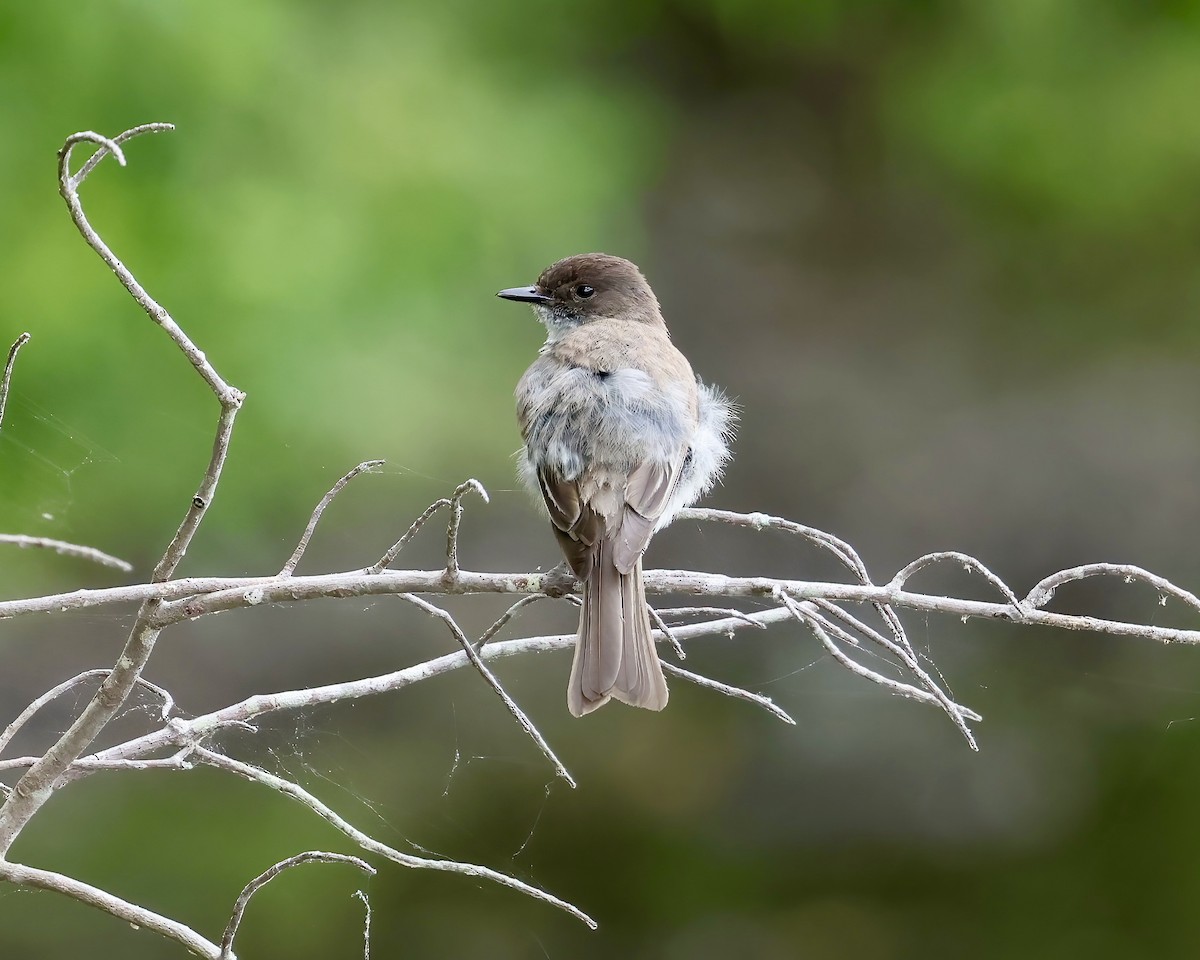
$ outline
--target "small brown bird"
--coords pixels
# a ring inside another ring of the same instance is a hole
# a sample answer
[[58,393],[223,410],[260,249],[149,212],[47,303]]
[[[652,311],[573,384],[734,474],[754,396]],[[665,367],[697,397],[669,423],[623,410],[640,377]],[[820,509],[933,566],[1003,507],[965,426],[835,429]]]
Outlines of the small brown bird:
[[568,565],[584,586],[579,629],[567,698],[571,714],[580,717],[613,699],[658,711],[666,705],[669,693],[653,641],[642,581],[641,557],[653,534],[714,485],[729,457],[727,442],[734,413],[721,392],[698,381],[684,355],[672,345],[657,299],[639,269],[627,259],[596,253],[568,257],[545,269],[534,286],[500,290],[501,298],[530,303],[548,332],[547,340],[516,388],[517,413],[524,443],[521,460],[522,478],[542,497]]

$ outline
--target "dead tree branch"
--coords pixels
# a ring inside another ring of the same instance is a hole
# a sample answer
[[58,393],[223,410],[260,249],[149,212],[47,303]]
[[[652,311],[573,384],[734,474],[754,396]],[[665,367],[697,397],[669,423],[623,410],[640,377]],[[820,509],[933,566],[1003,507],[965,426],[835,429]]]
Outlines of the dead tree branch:
[[[460,541],[465,496],[472,491],[487,503],[487,491],[473,478],[429,506],[375,563],[349,571],[299,576],[294,574],[328,506],[350,481],[383,461],[364,461],[340,478],[317,504],[291,555],[276,575],[256,577],[176,577],[176,571],[215,497],[243,393],[222,379],[208,359],[107,246],[85,217],[78,189],[106,155],[126,165],[122,144],[141,134],[171,130],[170,124],[145,124],[110,139],[89,131],[69,136],[59,156],[59,190],[78,231],[156,325],[174,342],[220,405],[211,457],[177,530],[146,583],[0,601],[0,619],[136,605],[135,623],[114,666],[81,672],[31,700],[0,734],[0,754],[43,707],[91,680],[102,681],[63,735],[41,753],[0,760],[0,772],[19,776],[0,806],[0,882],[61,893],[164,936],[211,960],[233,960],[232,945],[248,902],[264,884],[293,866],[310,862],[344,862],[372,874],[367,861],[344,853],[307,852],[282,860],[249,883],[239,896],[219,946],[187,926],[82,881],[6,859],[13,843],[54,792],[95,773],[213,768],[272,789],[325,820],[362,851],[406,867],[455,873],[495,883],[550,904],[595,928],[595,922],[578,907],[522,880],[481,865],[403,853],[365,833],[300,784],[222,753],[215,740],[229,728],[256,732],[251,722],[267,715],[393,692],[469,665],[489,684],[561,778],[576,783],[534,723],[501,684],[487,663],[503,657],[570,649],[574,635],[496,639],[527,606],[547,598],[579,603],[560,568],[542,573],[474,573],[460,567]],[[1021,596],[976,558],[957,552],[930,553],[907,564],[886,582],[875,583],[854,547],[829,533],[766,514],[691,508],[680,519],[789,533],[832,555],[846,572],[846,582],[734,576],[687,570],[649,570],[644,575],[648,594],[694,598],[694,605],[651,609],[657,641],[671,643],[682,660],[687,642],[790,622],[800,623],[839,665],[895,694],[936,707],[946,713],[974,750],[977,713],[956,700],[923,666],[907,635],[900,611],[913,610],[1178,643],[1200,643],[1200,629],[1179,629],[1046,610],[1057,589],[1069,582],[1112,575],[1153,588],[1163,604],[1171,598],[1200,614],[1200,597],[1134,565],[1099,563],[1055,572]],[[460,649],[390,673],[253,696],[189,720],[175,716],[173,696],[142,676],[161,631],[182,621],[260,605],[385,595],[398,597],[443,622]],[[470,641],[453,614],[428,597],[489,593],[517,598],[475,642]],[[986,582],[997,598],[986,601],[913,591],[908,581],[930,566],[954,563]],[[442,508],[448,508],[444,568],[430,571],[389,569],[404,548]],[[97,739],[140,685],[163,703],[150,731],[98,750]],[[763,694],[666,664],[672,676],[725,696],[749,702],[792,725],[791,715]],[[2,535],[0,543],[49,548],[125,570],[129,565],[91,548],[38,538]],[[0,421],[15,359],[27,335],[12,345],[0,384]],[[98,147],[77,172],[70,172],[73,148],[86,141]],[[751,600],[767,605],[762,610],[744,610],[722,605]],[[370,904],[366,905],[364,956],[369,956]]]
[[[226,383],[159,302],[155,301],[108,247],[87,220],[77,189],[106,153],[112,153],[122,166],[126,162],[119,143],[143,133],[174,129],[170,124],[148,124],[128,130],[111,140],[88,131],[69,136],[59,154],[59,190],[81,235],[124,285],[137,304],[157,323],[183,352],[218,399],[221,409],[212,455],[200,485],[181,524],[154,571],[154,581],[168,580],[180,563],[214,495],[226,457],[235,417],[245,394]],[[123,705],[136,684],[152,652],[160,629],[151,625],[161,601],[149,599],[142,604],[122,654],[95,696],[61,737],[21,779],[0,808],[0,858],[5,856],[19,833],[55,790],[55,784],[68,767],[85,751]],[[102,145],[77,174],[71,175],[70,164],[73,148],[85,140]]]
[[90,546],[76,544],[56,539],[15,534],[0,534],[0,544],[12,545],[22,549],[29,548],[50,550],[60,555],[76,557],[125,572],[131,572],[133,568],[128,562]]
[[13,369],[18,352],[32,338],[28,332],[23,332],[15,341],[10,348],[0,381],[0,427],[2,427],[10,386]]
[[308,851],[279,861],[248,883],[238,896],[220,945],[220,960],[229,960],[233,955],[232,951],[233,943],[250,900],[258,890],[287,870],[308,863],[337,863],[353,865],[369,876],[375,875],[377,871],[360,858],[343,854],[318,851]]

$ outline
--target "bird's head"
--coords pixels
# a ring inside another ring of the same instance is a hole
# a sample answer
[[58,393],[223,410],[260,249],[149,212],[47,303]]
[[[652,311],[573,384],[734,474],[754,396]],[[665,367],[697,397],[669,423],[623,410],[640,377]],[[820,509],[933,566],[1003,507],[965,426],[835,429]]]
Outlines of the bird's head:
[[512,288],[499,291],[497,296],[510,300],[529,303],[553,336],[598,319],[622,319],[661,325],[663,323],[658,302],[648,283],[636,265],[619,257],[598,253],[572,255],[545,268],[533,286]]

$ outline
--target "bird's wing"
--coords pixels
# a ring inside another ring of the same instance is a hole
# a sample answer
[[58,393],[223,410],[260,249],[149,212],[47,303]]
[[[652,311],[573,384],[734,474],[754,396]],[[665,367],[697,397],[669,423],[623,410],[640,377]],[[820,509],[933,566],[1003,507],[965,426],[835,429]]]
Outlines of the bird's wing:
[[644,462],[636,466],[630,475],[625,488],[624,507],[619,528],[615,535],[614,564],[621,573],[629,573],[645,550],[654,531],[656,523],[666,508],[679,477],[684,457],[680,456],[674,463]]
[[578,482],[565,480],[540,465],[536,472],[538,483],[563,554],[572,570],[579,579],[586,579],[591,569],[594,545],[605,533],[603,518],[581,500]]

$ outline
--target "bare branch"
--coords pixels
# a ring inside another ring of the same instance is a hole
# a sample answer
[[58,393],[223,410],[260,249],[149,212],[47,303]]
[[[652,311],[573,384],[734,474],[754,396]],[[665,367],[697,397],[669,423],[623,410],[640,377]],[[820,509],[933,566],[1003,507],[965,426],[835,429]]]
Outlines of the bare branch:
[[443,621],[462,647],[472,664],[499,696],[521,726],[555,768],[557,774],[572,787],[576,788],[576,782],[533,723],[503,688],[499,681],[486,665],[477,650],[450,614],[441,608],[411,594],[402,594],[401,598]]
[[395,560],[403,548],[416,534],[427,521],[442,507],[451,506],[451,499],[441,498],[429,506],[411,525],[404,535],[386,551],[378,561],[364,571],[366,574],[375,575],[379,574],[388,568]]
[[457,873],[491,881],[555,906],[578,918],[594,930],[597,925],[594,920],[573,905],[522,881],[486,867],[458,861],[429,859],[403,853],[376,840],[353,826],[312,794],[298,785],[259,768],[201,747],[196,750],[197,759],[211,766],[228,771],[251,781],[267,786],[304,805],[367,851],[407,867]]
[[1093,563],[1060,571],[1040,581],[1027,595],[1025,603],[1034,608],[1042,608],[1051,600],[1057,588],[1069,582],[1100,576],[1120,576],[1126,583],[1143,582],[1156,588],[1162,594],[1172,596],[1181,600],[1193,610],[1200,612],[1200,599],[1192,593],[1164,578],[1136,566],[1125,564]]
[[[222,709],[187,720],[176,718],[162,728],[80,759],[73,765],[70,776],[79,777],[96,770],[121,769],[120,762],[145,756],[172,747],[189,749],[223,728],[244,725],[250,720],[269,714],[302,709],[391,692],[472,664],[465,651],[447,654],[388,674],[305,689],[253,696]],[[730,635],[751,625],[767,625],[792,620],[792,614],[783,606],[743,617],[730,617],[674,628],[678,638],[685,641],[707,636]],[[574,634],[524,638],[487,644],[479,653],[484,660],[573,648],[576,639]],[[0,771],[26,768],[37,759],[27,757],[0,761]],[[692,675],[685,671],[679,676],[690,681]]]
[[370,960],[370,936],[372,916],[372,911],[370,902],[366,894],[361,889],[355,891],[353,896],[360,900],[363,904],[365,913],[364,920],[364,931],[363,938],[364,960]]
[[756,704],[790,725],[796,725],[795,720],[768,697],[741,688],[726,684],[684,669],[668,662],[662,662],[662,668],[669,674],[679,677],[704,688],[713,690],[736,699],[740,699]]
[[835,637],[858,649],[863,649],[859,639],[833,621],[837,619],[898,658],[901,667],[908,670],[918,678],[926,689],[952,718],[961,717],[971,721],[978,721],[982,719],[976,712],[954,701],[938,684],[921,665],[916,655],[908,645],[899,643],[875,630],[865,623],[834,604],[820,600],[803,602],[800,606],[811,614],[825,630]]
[[374,876],[377,870],[360,858],[343,854],[318,851],[309,851],[298,854],[276,863],[247,884],[236,900],[231,917],[225,930],[220,946],[220,960],[228,960],[233,956],[232,952],[233,942],[249,902],[256,892],[276,877],[290,868],[309,863],[339,863],[353,865],[369,876]]
[[[34,700],[0,734],[0,754],[4,750],[23,726],[44,706],[88,679],[106,678],[111,672],[110,668],[100,668],[85,671],[59,684]],[[166,690],[140,677],[137,683],[162,698],[161,720],[167,721],[175,705],[174,699]]]
[[887,586],[892,589],[900,590],[915,573],[924,568],[940,562],[956,562],[969,572],[976,572],[985,578],[1014,608],[1014,613],[1021,613],[1021,603],[1006,583],[974,557],[955,551],[944,551],[927,554],[916,559],[897,572]]
[[[89,131],[75,134],[68,138],[59,154],[59,174],[60,192],[80,233],[117,277],[133,298],[154,321],[163,328],[201,375],[217,397],[234,405],[240,405],[243,395],[224,381],[202,353],[190,340],[165,309],[152,298],[123,263],[117,258],[88,222],[78,195],[78,188],[99,162],[111,152],[123,167],[126,161],[118,144],[145,133],[167,132],[174,129],[173,125],[164,123],[150,123],[131,128],[111,140]],[[79,142],[94,141],[103,146],[85,164],[78,174],[71,176],[69,168],[72,152]]]
[[295,550],[278,574],[282,576],[291,576],[307,548],[310,540],[325,510],[337,495],[349,482],[362,473],[371,471],[384,464],[385,460],[371,460],[360,463],[338,480],[325,495],[314,510]]
[[467,491],[475,491],[486,505],[491,500],[484,487],[476,479],[469,479],[456,488],[450,500],[451,514],[447,529],[447,542],[446,553],[447,561],[446,574],[448,579],[452,580],[456,578],[459,572],[459,564],[457,552],[458,544],[458,535],[463,511],[462,500]]
[[782,518],[756,512],[746,514],[708,508],[687,508],[676,513],[676,520],[694,520],[718,522],[755,530],[774,529],[799,536],[830,552],[863,583],[871,582],[861,557],[848,543],[827,532]]
[[701,616],[721,615],[736,616],[746,621],[750,624],[760,629],[766,629],[765,625],[751,618],[742,612],[732,608],[709,606],[695,606],[689,607],[658,608],[658,613],[663,616],[670,615],[674,617]]
[[[103,145],[92,159],[97,163],[107,151],[123,164],[120,142],[143,133],[174,129],[168,124],[149,124],[129,129],[111,141],[90,132],[72,135],[59,152],[59,189],[79,233],[117,277],[140,307],[167,333],[217,397],[221,408],[212,454],[199,487],[178,530],[154,570],[152,580],[167,581],[179,565],[214,496],[225,460],[235,419],[245,394],[225,382],[164,308],[153,299],[89,224],[77,189],[94,165],[90,161],[73,177],[69,170],[72,151],[79,142],[90,140]],[[47,753],[27,771],[0,808],[0,857],[4,856],[21,830],[52,794],[61,775],[88,748],[128,698],[154,648],[160,630],[152,625],[160,601],[150,599],[143,603],[119,659],[93,699]]]
[[62,874],[0,859],[0,879],[17,885],[59,893],[106,912],[138,928],[149,929],[181,944],[194,954],[212,960],[222,960],[219,947],[186,925],[141,907],[101,889]]
[[797,620],[809,627],[834,659],[852,672],[882,686],[901,696],[942,705],[974,751],[978,749],[975,739],[967,724],[963,708],[938,693],[926,691],[871,670],[846,655],[837,645],[831,637],[823,621],[780,590],[778,598]]
[[686,660],[686,654],[682,646],[679,641],[655,608],[647,602],[646,607],[651,618],[666,638],[672,647],[676,657],[680,660]]
[[12,372],[18,352],[32,338],[28,332],[23,332],[12,345],[9,351],[3,373],[0,377],[0,427],[2,427],[5,410],[10,387]]
[[0,534],[0,544],[11,544],[23,549],[28,548],[50,549],[59,554],[83,559],[126,572],[131,572],[133,568],[128,562],[103,552],[96,548],[49,538],[10,534]]
[[548,594],[536,593],[522,598],[515,603],[483,633],[475,643],[475,648],[478,649],[495,637],[502,628],[510,622],[519,611],[537,601],[548,598]]
[[[172,581],[90,590],[80,590],[25,599],[0,601],[0,620],[35,614],[52,614],[140,602],[150,599],[189,601],[185,604],[163,604],[157,623],[162,625],[219,612],[265,604],[417,593],[433,595],[541,593],[552,573],[480,572],[461,571],[453,584],[444,583],[444,571],[386,571],[376,574],[360,570],[315,576],[185,578]],[[865,585],[762,577],[737,577],[683,570],[648,570],[643,574],[647,593],[734,598],[771,598],[777,586],[796,599],[823,599],[839,602],[880,604],[964,618],[975,618],[1153,640],[1164,643],[1200,644],[1200,629],[1169,628],[1140,623],[1030,609],[1015,617],[1011,604],[972,600]],[[729,610],[729,616],[746,616]]]
[[[182,749],[169,757],[145,759],[98,759],[94,757],[83,757],[75,761],[63,778],[64,781],[78,780],[89,774],[100,772],[123,772],[161,770],[186,771],[193,769],[195,765],[189,758],[194,749],[193,745]],[[26,756],[0,760],[0,772],[28,768],[37,761],[38,757]]]

